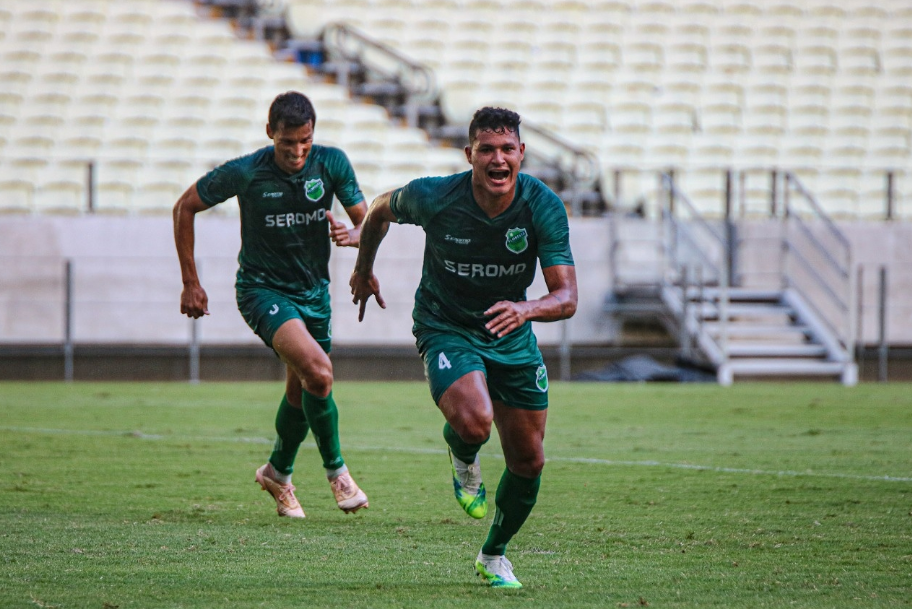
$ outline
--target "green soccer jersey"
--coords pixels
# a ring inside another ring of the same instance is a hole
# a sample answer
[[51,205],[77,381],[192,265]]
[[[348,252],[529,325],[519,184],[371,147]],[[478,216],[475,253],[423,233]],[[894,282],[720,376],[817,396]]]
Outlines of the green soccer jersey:
[[242,243],[236,280],[236,288],[267,287],[290,295],[309,296],[324,291],[329,282],[328,264],[330,253],[330,243],[326,213],[331,207],[334,194],[345,208],[360,203],[363,198],[351,165],[344,153],[336,148],[313,145],[302,171],[289,175],[277,166],[274,159],[274,147],[270,146],[228,162],[212,170],[197,182],[197,188],[203,203],[212,206],[237,195],[240,207]]
[[566,210],[561,200],[538,179],[519,173],[514,200],[505,212],[490,219],[474,200],[471,184],[471,171],[447,177],[417,179],[392,193],[391,210],[399,222],[422,226],[426,235],[422,279],[416,293],[413,316],[416,334],[426,329],[461,333],[477,346],[502,353],[525,349],[530,340],[534,341],[530,322],[499,340],[484,327],[489,318],[483,312],[500,300],[526,301],[526,290],[533,281],[537,262],[544,268],[556,265],[573,265]]

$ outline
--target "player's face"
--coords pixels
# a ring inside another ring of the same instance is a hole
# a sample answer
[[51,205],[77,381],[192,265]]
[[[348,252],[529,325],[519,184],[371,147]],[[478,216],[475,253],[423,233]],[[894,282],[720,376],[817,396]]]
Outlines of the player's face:
[[466,155],[473,168],[473,186],[493,197],[512,196],[524,154],[524,145],[519,140],[518,134],[514,131],[504,130],[500,133],[483,129],[476,134],[476,138],[466,150]]
[[313,144],[313,122],[311,121],[299,127],[287,127],[282,123],[274,130],[267,124],[267,136],[274,141],[275,160],[280,169],[290,174],[298,173],[303,168]]

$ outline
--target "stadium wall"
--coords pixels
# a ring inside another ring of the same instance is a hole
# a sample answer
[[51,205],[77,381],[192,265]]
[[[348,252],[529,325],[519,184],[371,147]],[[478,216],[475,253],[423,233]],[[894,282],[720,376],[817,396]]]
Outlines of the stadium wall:
[[[169,216],[123,217],[98,215],[75,217],[52,216],[8,217],[0,219],[0,378],[61,378],[61,347],[65,334],[65,260],[72,260],[72,337],[78,357],[76,378],[187,378],[187,351],[194,324],[178,312],[181,283]],[[348,279],[357,252],[353,248],[334,249],[331,261],[334,355],[340,378],[421,378],[422,372],[414,351],[410,316],[414,290],[420,278],[424,234],[414,226],[392,226],[378,257],[376,269],[388,307],[384,312],[371,301],[364,324],[357,322],[357,310],[350,302]],[[233,286],[240,240],[238,218],[198,216],[196,248],[203,284],[209,294],[211,315],[196,323],[196,334],[201,346],[201,378],[282,378],[283,367],[249,330],[236,309]],[[571,233],[581,296],[578,314],[567,323],[574,371],[633,350],[651,350],[666,355],[673,353],[673,342],[646,332],[639,336],[621,336],[621,331],[603,312],[603,301],[610,288],[608,220],[604,218],[572,218]],[[902,264],[912,258],[912,225],[906,223],[858,222],[839,224],[853,242],[856,263],[863,266],[862,337],[869,346],[877,340],[877,268],[886,264],[892,277],[888,297],[888,338],[892,347],[912,346],[912,277]],[[556,364],[563,328],[559,324],[536,324],[536,332],[547,358]],[[529,292],[530,299],[546,291],[540,273]]]

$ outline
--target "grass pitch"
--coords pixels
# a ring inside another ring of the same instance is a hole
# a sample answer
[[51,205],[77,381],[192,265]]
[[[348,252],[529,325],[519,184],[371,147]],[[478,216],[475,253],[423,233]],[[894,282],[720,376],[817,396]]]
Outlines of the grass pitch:
[[[254,470],[267,459],[273,438],[272,421],[283,388],[280,383],[204,384],[0,383],[0,608],[303,607],[908,607],[912,606],[912,387],[903,384],[865,385],[850,389],[828,384],[634,385],[554,383],[546,449],[549,458],[537,507],[507,552],[525,588],[515,592],[488,589],[473,576],[472,563],[492,518],[474,522],[462,513],[452,496],[440,416],[421,383],[338,383],[336,389],[344,454],[353,473],[370,498],[371,509],[347,516],[336,508],[310,438],[300,452],[294,481],[308,518],[300,522],[277,518],[271,498],[253,483]],[[492,496],[503,465],[496,437],[482,451],[482,467]]]

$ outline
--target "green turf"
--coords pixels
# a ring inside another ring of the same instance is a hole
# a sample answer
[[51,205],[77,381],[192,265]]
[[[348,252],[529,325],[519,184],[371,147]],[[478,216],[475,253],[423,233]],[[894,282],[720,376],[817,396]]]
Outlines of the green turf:
[[[371,508],[351,516],[336,509],[311,439],[302,447],[294,482],[308,519],[294,522],[276,517],[271,499],[253,483],[253,472],[269,455],[274,414],[283,388],[279,383],[222,384],[0,383],[0,607],[138,607],[450,607],[912,607],[912,386],[867,384],[850,389],[828,384],[644,385],[554,383],[546,447],[549,459],[537,508],[507,552],[525,588],[517,592],[488,589],[473,576],[472,563],[494,514],[479,522],[465,516],[452,496],[439,416],[423,383],[338,383],[334,393],[340,406],[343,449],[355,477],[370,496]],[[483,450],[482,465],[492,496],[503,466],[495,438]]]

